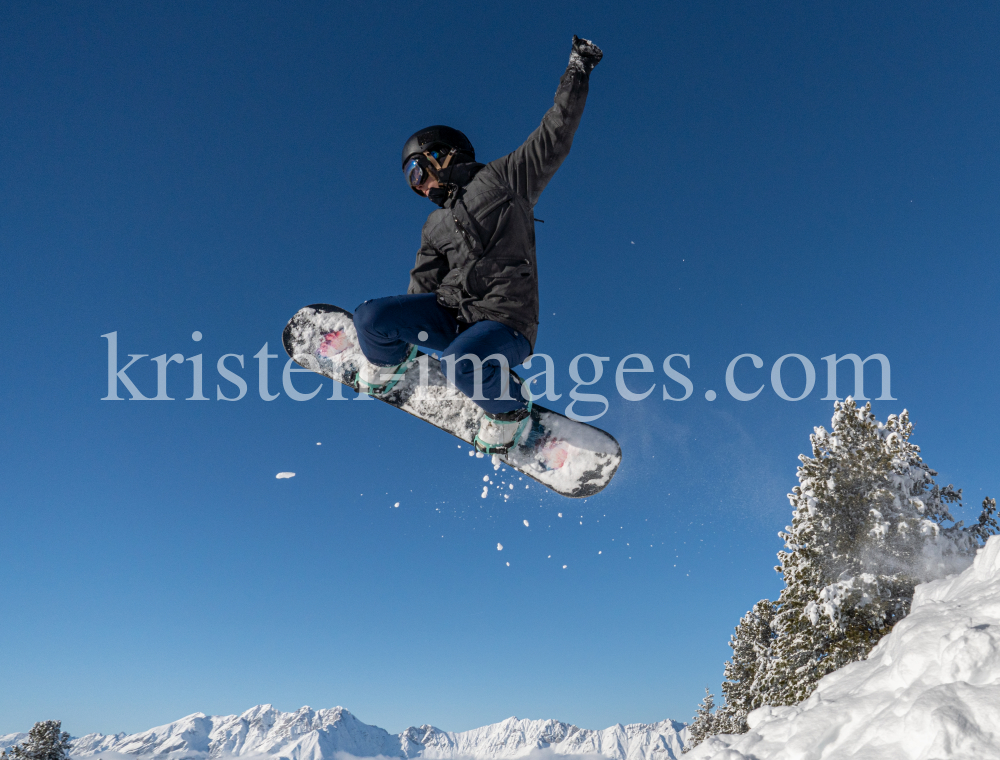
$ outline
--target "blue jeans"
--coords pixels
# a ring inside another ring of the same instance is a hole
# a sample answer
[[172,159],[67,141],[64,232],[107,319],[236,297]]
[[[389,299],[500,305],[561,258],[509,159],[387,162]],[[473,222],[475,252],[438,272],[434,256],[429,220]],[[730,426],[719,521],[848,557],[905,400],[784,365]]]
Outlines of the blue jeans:
[[[496,321],[480,321],[463,329],[451,311],[439,305],[435,293],[394,296],[366,301],[355,310],[354,321],[361,349],[368,360],[375,364],[389,366],[401,363],[406,357],[408,344],[425,346],[440,352],[443,360],[452,360],[470,353],[481,360],[493,354],[500,354],[506,358],[510,368],[520,365],[531,352],[529,341],[517,331]],[[473,400],[488,413],[500,414],[524,407],[526,403],[520,393],[520,385],[510,377],[508,396],[514,400],[498,400],[502,393],[503,367],[498,359],[483,361],[481,394],[486,400]],[[462,393],[472,398],[475,392],[475,362],[467,359],[455,362],[455,384]]]

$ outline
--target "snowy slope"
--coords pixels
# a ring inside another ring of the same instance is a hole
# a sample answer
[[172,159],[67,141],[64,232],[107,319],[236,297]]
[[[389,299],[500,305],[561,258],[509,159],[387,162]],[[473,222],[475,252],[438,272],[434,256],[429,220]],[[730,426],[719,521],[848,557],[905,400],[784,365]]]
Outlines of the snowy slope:
[[[515,718],[466,732],[445,732],[431,726],[411,727],[397,735],[363,723],[342,707],[315,711],[307,707],[286,714],[266,705],[253,708],[238,716],[206,716],[200,712],[141,733],[112,735],[92,734],[74,739],[72,752],[75,757],[126,755],[137,757],[155,756],[159,760],[196,760],[250,756],[288,760],[343,760],[342,753],[358,757],[430,758],[434,759],[469,758],[488,760],[519,757],[541,750],[568,755],[602,755],[613,760],[671,760],[680,756],[686,734],[683,724],[667,720],[656,724],[617,725],[599,732],[549,720],[519,720]],[[28,735],[21,733],[0,737],[0,750],[24,740]]]
[[865,661],[852,664],[822,679],[814,695],[795,707],[763,708],[749,715],[750,731],[743,735],[711,738],[684,757],[691,760],[817,760],[821,758],[850,758],[854,760],[997,760],[1000,756],[1000,536],[996,536],[979,552],[972,567],[959,575],[917,587],[911,612],[882,640]]

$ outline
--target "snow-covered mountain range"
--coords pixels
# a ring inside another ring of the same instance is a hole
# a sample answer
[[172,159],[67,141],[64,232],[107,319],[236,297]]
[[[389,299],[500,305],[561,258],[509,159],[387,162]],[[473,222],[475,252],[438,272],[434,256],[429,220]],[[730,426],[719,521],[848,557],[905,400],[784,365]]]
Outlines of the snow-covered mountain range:
[[[552,720],[520,720],[516,718],[464,732],[446,732],[429,725],[409,728],[396,735],[362,722],[342,707],[318,710],[305,707],[296,712],[282,712],[263,704],[236,716],[208,716],[198,712],[177,721],[136,734],[91,734],[72,740],[73,756],[120,760],[124,756],[162,760],[213,760],[240,757],[272,758],[276,760],[346,760],[345,755],[358,757],[496,760],[521,757],[541,751],[561,755],[598,755],[611,760],[674,760],[680,756],[687,733],[684,724],[668,720],[653,724],[618,725],[602,730],[589,730]],[[20,733],[0,737],[0,750],[24,740],[28,734]]]

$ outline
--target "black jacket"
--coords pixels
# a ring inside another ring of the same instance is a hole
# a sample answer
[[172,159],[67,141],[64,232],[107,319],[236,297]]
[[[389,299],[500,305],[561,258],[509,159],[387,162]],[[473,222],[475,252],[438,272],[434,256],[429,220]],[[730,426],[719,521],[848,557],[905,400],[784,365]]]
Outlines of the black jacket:
[[589,75],[572,66],[563,74],[552,106],[523,145],[511,153],[488,164],[462,163],[443,171],[439,179],[452,189],[442,208],[431,213],[422,229],[422,240],[410,278],[409,294],[436,292],[439,304],[457,310],[459,321],[469,324],[488,319],[500,322],[522,333],[534,348],[539,316],[538,282],[535,249],[533,208],[544,188],[570,151],[572,140],[583,113],[588,90]]

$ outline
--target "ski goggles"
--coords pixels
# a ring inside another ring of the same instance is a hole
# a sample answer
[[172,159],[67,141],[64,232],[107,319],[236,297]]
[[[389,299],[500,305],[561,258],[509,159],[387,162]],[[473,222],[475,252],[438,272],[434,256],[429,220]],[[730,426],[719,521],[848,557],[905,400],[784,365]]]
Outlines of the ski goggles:
[[443,169],[447,167],[454,152],[439,149],[435,149],[411,157],[405,164],[403,168],[406,179],[410,187],[419,193],[418,187],[426,181],[432,174],[432,164],[434,169]]
[[429,162],[422,156],[416,156],[407,161],[404,167],[404,174],[408,183],[411,188],[416,190],[418,186],[424,183],[429,175]]

